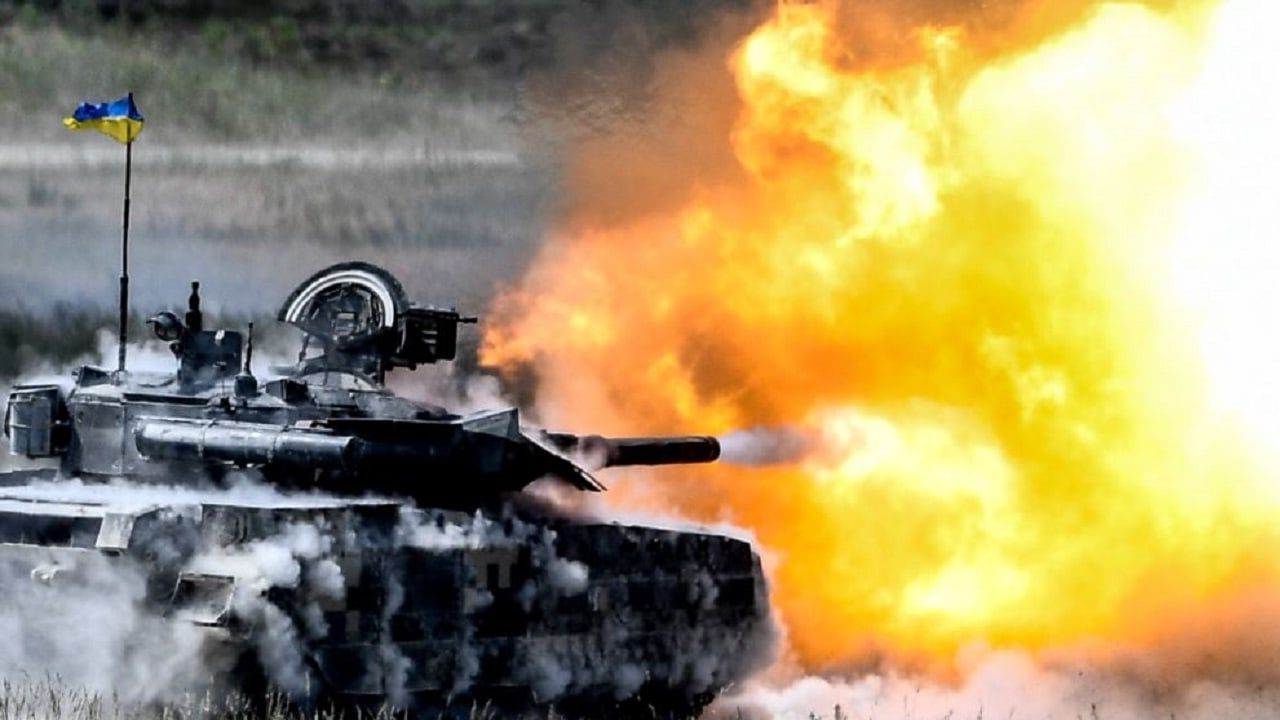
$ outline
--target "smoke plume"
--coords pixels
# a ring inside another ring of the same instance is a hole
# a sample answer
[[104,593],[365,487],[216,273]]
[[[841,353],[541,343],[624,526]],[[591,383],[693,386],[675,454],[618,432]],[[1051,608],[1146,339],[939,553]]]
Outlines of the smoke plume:
[[[34,547],[26,554],[13,545],[0,566],[0,623],[10,640],[0,652],[0,677],[57,677],[69,685],[132,704],[159,701],[226,690],[214,684],[229,672],[236,657],[219,654],[207,631],[190,622],[167,618],[147,595],[151,571],[128,557],[113,557],[90,549],[64,551]],[[198,513],[199,503],[260,503],[265,501],[318,502],[313,496],[291,498],[259,483],[240,483],[225,491],[193,486],[174,487],[126,484],[88,485],[76,480],[59,480],[6,488],[6,497],[60,508],[60,503],[99,505],[125,513],[162,505],[163,533],[133,540],[147,545],[155,562],[182,561],[190,570],[225,569],[228,561],[240,566],[255,590],[236,598],[237,610],[267,623],[261,642],[282,689],[297,690],[300,647],[294,632],[257,594],[270,587],[303,583],[296,557],[311,556],[317,547],[316,530],[304,527],[278,539],[259,542],[241,550],[236,558],[226,558],[224,548],[210,547],[191,557],[197,539],[185,532],[184,514]],[[325,579],[306,580],[322,586]]]

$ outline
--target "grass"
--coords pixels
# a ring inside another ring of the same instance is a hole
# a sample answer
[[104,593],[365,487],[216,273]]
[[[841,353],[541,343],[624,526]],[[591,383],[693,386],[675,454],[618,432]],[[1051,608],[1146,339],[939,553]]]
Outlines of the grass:
[[388,707],[345,712],[331,708],[305,710],[290,703],[282,696],[273,694],[261,699],[251,699],[238,694],[215,695],[211,693],[187,696],[166,702],[139,703],[67,685],[54,677],[37,680],[28,679],[24,682],[0,681],[0,720],[312,720],[391,720],[407,716]]
[[69,135],[59,121],[80,99],[132,87],[147,118],[147,129],[135,147],[130,240],[132,308],[138,316],[182,305],[190,279],[203,280],[207,308],[242,317],[269,318],[295,283],[328,263],[359,258],[386,266],[399,276],[414,300],[482,314],[497,284],[518,275],[540,243],[544,219],[558,190],[554,144],[521,120],[520,86],[499,81],[435,87],[425,79],[388,85],[367,72],[321,73],[312,68],[264,68],[246,59],[226,59],[200,46],[174,54],[160,40],[109,32],[87,37],[52,26],[13,24],[0,31],[0,267],[0,381],[30,369],[43,357],[59,362],[92,343],[95,329],[112,325],[118,271],[123,153],[118,145],[93,133]]
[[[133,702],[69,685],[56,678],[25,678],[21,681],[0,680],[0,720],[406,720],[411,717],[423,718],[422,713],[414,714],[387,706],[359,709],[342,709],[323,705],[317,708],[304,708],[292,703],[280,694],[270,694],[261,698],[251,698],[237,693],[188,695],[163,702]],[[447,714],[452,720],[567,720],[553,709],[531,710],[517,714],[485,705],[474,705]],[[853,720],[836,708],[835,720]],[[446,714],[427,712],[424,718],[445,718]],[[724,720],[743,720],[740,711]],[[643,711],[637,720],[645,720]]]
[[[386,706],[360,710],[341,710],[330,707],[303,709],[276,695],[253,699],[237,694],[188,696],[162,703],[130,703],[119,698],[69,686],[57,679],[28,679],[22,682],[0,681],[0,720],[398,720],[411,715]],[[830,712],[794,710],[787,718],[811,720],[872,720],[886,715],[853,713],[837,704]],[[940,715],[919,714],[904,707],[901,712],[889,712],[887,716],[931,720],[984,720],[984,712],[980,708],[972,714],[949,710]],[[722,707],[708,712],[705,716],[717,720],[761,720],[763,709],[745,710],[739,707]],[[464,720],[506,720],[515,716],[483,706],[474,706],[461,712]],[[565,720],[553,710],[527,712],[519,716],[524,720]],[[1087,712],[1073,715],[1078,720],[1099,720],[1102,716],[1095,702]],[[608,713],[601,713],[601,720],[609,720]],[[1007,717],[1011,720],[1016,715],[1011,711]]]

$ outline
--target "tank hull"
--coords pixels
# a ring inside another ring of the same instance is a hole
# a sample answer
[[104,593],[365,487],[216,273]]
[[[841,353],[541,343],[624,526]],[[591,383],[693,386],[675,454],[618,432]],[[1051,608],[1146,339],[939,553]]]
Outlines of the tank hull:
[[67,645],[67,624],[38,622],[49,603],[67,605],[60,618],[99,613],[132,614],[127,625],[158,639],[150,645],[117,648],[121,665],[154,674],[181,657],[198,681],[249,690],[268,685],[299,699],[417,708],[468,707],[475,702],[562,709],[612,707],[642,698],[649,707],[664,702],[686,714],[753,671],[768,657],[772,638],[759,559],[746,541],[715,534],[596,522],[511,511],[468,513],[418,508],[398,501],[281,494],[268,486],[213,490],[35,481],[0,487],[0,575],[9,619],[29,627],[29,645],[53,649],[48,670],[74,682],[76,645],[130,641],[108,636]]

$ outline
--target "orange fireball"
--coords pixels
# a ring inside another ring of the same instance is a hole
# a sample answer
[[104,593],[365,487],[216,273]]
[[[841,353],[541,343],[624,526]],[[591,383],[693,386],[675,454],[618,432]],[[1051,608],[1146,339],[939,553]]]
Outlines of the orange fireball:
[[[892,61],[861,63],[838,31],[857,5],[784,5],[739,45],[729,61],[740,104],[730,141],[738,171],[692,187],[677,209],[593,226],[589,200],[574,208],[523,283],[499,300],[483,354],[491,365],[533,364],[542,383],[540,414],[549,426],[617,432],[721,432],[761,426],[801,427],[818,439],[813,453],[779,468],[720,467],[618,481],[612,502],[747,526],[774,560],[773,593],[796,657],[811,668],[889,658],[947,669],[970,648],[1050,649],[1103,643],[1153,643],[1197,613],[1240,593],[1280,588],[1280,489],[1272,462],[1280,443],[1280,414],[1249,397],[1272,386],[1257,358],[1272,358],[1277,292],[1256,274],[1274,266],[1268,241],[1222,239],[1235,218],[1272,220],[1276,183],[1241,180],[1238,173],[1277,172],[1220,149],[1233,132],[1266,143],[1279,126],[1254,134],[1256,102],[1241,103],[1226,84],[1243,81],[1231,57],[1267,26],[1263,0],[1232,0],[1221,5],[1105,4],[1061,19],[1069,25],[1048,33],[1039,22],[1012,22],[1006,27],[1031,38],[976,36],[969,26],[920,25]],[[1254,72],[1250,92],[1273,103],[1277,80]]]

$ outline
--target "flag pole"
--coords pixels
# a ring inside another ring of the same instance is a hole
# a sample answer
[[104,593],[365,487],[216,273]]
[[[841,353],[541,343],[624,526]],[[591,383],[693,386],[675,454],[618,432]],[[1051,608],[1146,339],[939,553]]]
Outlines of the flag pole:
[[[131,171],[133,134],[130,128],[126,145],[126,159],[123,210],[121,257],[121,274],[119,280],[119,340],[117,373],[122,379],[126,369],[126,352],[128,332],[128,257]],[[133,108],[133,95],[131,91],[128,95],[130,108]]]

